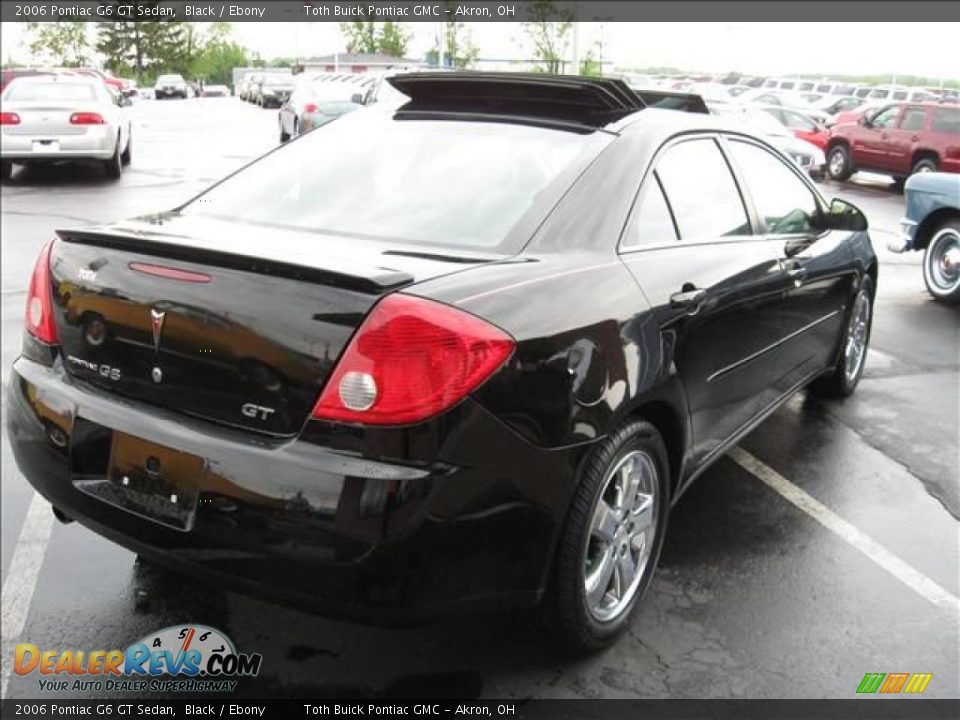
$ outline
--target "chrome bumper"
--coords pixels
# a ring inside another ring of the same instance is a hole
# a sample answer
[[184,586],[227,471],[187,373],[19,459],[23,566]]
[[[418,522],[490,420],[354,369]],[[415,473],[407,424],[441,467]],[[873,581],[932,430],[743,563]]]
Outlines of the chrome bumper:
[[901,218],[900,223],[900,231],[898,235],[887,240],[887,249],[892,252],[897,253],[901,253],[913,249],[913,241],[917,223],[906,218]]

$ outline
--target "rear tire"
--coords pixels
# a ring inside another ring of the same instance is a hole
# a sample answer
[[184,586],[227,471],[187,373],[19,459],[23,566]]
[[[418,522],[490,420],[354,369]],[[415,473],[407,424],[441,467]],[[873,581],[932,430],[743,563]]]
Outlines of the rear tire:
[[115,150],[111,158],[105,161],[104,162],[104,169],[107,176],[112,179],[117,179],[121,178],[123,166],[120,147],[120,140],[118,135]]
[[937,227],[924,253],[923,266],[924,280],[928,291],[935,300],[948,304],[960,304],[960,230],[960,220],[947,220]]
[[580,471],[578,485],[559,544],[551,586],[544,611],[554,616],[549,630],[569,649],[581,653],[597,650],[613,642],[629,625],[634,611],[652,579],[664,540],[669,502],[669,465],[663,441],[655,426],[643,421],[633,421],[622,426],[592,450]]
[[853,173],[852,163],[849,152],[845,145],[839,144],[829,149],[827,156],[827,172],[832,180],[843,182],[847,180]]
[[838,398],[848,397],[854,392],[862,376],[869,344],[873,312],[873,282],[871,276],[864,276],[850,309],[841,341],[839,357],[830,373],[819,378],[810,384],[810,390],[815,396]]
[[132,134],[128,134],[128,139],[126,147],[123,152],[121,156],[121,161],[123,165],[129,165],[132,159]]

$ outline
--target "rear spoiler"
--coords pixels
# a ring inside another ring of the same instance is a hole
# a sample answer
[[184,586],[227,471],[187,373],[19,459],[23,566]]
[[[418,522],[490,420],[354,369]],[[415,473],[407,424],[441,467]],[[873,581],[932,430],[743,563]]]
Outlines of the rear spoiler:
[[177,241],[189,239],[176,236],[150,236],[131,232],[121,227],[116,228],[55,230],[59,239],[66,242],[133,252],[169,259],[193,263],[199,263],[248,272],[322,284],[367,293],[380,293],[408,285],[414,281],[414,277],[406,272],[389,268],[370,267],[359,265],[337,266],[325,259],[323,267],[294,263],[265,256],[249,256],[218,248],[204,247]]
[[643,108],[645,103],[622,80],[603,78],[526,73],[449,72],[425,72],[390,76],[387,80],[393,87],[410,98],[410,102],[400,107],[398,113],[441,113],[491,115],[503,118],[527,118],[570,123],[597,129]]
[[702,96],[695,94],[661,90],[635,90],[636,94],[640,97],[646,106],[654,108],[669,109],[701,114],[709,114],[709,110]]

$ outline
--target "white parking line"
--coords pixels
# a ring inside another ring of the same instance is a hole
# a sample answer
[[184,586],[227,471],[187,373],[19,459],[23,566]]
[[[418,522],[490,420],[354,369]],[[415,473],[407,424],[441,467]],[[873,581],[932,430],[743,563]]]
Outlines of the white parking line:
[[851,524],[837,515],[803,490],[742,448],[736,447],[727,454],[740,466],[774,490],[795,506],[810,516],[928,601],[955,614],[960,614],[960,599],[889,551]]
[[2,680],[0,684],[0,698],[6,698],[12,666],[14,646],[23,631],[52,528],[54,517],[50,506],[39,494],[34,493],[25,517],[2,588],[2,613],[0,619],[2,626],[2,650]]

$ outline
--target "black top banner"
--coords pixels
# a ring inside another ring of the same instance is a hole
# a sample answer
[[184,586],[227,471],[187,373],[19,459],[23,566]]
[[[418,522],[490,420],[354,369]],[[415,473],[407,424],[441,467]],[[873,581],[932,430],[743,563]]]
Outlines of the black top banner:
[[531,20],[602,22],[631,21],[807,21],[814,20],[847,21],[947,21],[960,19],[960,3],[955,0],[917,0],[912,2],[877,0],[742,0],[727,2],[712,0],[674,0],[659,2],[639,0],[556,0],[548,5],[550,15],[544,15],[544,5],[532,1],[497,2],[486,0],[455,2],[415,2],[408,0],[349,2],[336,0],[158,0],[0,0],[0,18],[4,22],[69,21],[135,21],[342,22],[372,20],[406,22],[519,22]]
[[433,720],[440,718],[502,718],[506,720],[857,720],[955,720],[960,710],[960,700],[885,699],[829,700],[475,700],[452,701],[422,700],[223,700],[195,699],[157,700],[37,700],[2,700],[2,718],[88,717],[93,718],[202,718],[206,717],[274,719],[315,718],[367,718],[406,717]]

